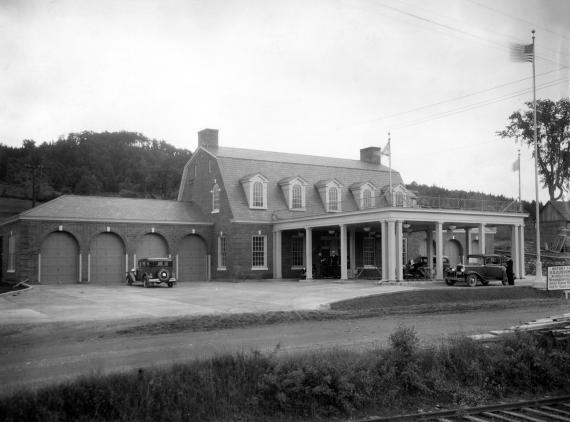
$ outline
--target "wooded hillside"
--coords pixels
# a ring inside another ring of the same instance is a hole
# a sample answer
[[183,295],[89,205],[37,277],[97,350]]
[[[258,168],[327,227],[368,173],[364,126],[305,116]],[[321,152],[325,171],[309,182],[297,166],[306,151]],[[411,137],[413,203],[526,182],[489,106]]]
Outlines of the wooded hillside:
[[80,133],[73,133],[54,142],[38,145],[32,140],[24,140],[22,147],[16,148],[0,144],[0,196],[24,199],[32,199],[34,177],[36,197],[38,201],[49,200],[63,194],[96,195],[172,199],[176,197],[183,168],[191,156],[191,151],[176,148],[166,142],[148,138],[137,132],[111,132],[97,133],[84,131]]

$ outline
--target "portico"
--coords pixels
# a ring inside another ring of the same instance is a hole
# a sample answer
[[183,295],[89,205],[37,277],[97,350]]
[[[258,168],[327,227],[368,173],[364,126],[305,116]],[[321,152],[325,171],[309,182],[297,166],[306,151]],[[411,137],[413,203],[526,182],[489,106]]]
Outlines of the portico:
[[[294,231],[303,234],[304,260],[306,280],[314,279],[315,257],[321,256],[315,244],[315,233],[333,233],[340,257],[340,280],[346,280],[354,276],[357,270],[357,238],[363,245],[368,238],[378,240],[380,250],[378,263],[365,259],[360,259],[360,265],[378,267],[382,281],[402,281],[404,264],[403,255],[405,234],[425,232],[426,252],[430,263],[435,256],[435,279],[443,280],[444,233],[452,233],[459,236],[463,233],[465,237],[465,246],[462,256],[470,254],[492,252],[486,250],[485,232],[489,227],[504,226],[511,226],[511,256],[514,262],[514,269],[516,278],[524,278],[524,220],[525,214],[517,213],[479,211],[456,209],[387,207],[385,208],[343,213],[333,213],[311,217],[274,221],[273,227],[274,245],[273,258],[274,278],[282,278],[283,254],[281,244],[282,234],[287,231]],[[473,245],[475,235],[477,239],[477,251]],[[363,254],[368,252],[361,248],[359,252]]]

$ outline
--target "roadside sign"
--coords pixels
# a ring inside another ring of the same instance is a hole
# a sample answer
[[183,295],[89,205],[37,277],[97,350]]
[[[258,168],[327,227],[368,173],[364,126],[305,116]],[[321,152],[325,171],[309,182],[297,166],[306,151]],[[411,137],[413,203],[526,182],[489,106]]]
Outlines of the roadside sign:
[[570,290],[570,266],[552,266],[548,268],[547,282],[546,285],[547,290]]

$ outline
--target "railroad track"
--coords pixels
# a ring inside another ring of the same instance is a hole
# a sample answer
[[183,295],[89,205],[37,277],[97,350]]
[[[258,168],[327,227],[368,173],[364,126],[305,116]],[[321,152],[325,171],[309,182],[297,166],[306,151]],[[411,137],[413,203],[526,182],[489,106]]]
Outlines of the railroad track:
[[402,422],[413,421],[436,422],[489,422],[493,421],[514,422],[555,422],[566,421],[570,422],[570,396],[559,397],[492,405],[470,408],[466,408],[433,412],[386,417],[369,417],[358,422]]

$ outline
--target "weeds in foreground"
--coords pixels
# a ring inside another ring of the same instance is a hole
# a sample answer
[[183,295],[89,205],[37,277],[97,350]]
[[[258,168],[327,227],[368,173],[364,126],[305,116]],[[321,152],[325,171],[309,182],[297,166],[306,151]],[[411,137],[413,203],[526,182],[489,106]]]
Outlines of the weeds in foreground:
[[518,333],[497,344],[480,344],[463,337],[453,338],[437,347],[421,348],[414,328],[400,327],[390,335],[388,348],[360,352],[337,350],[289,355],[255,353],[218,356],[210,359],[164,369],[143,369],[130,373],[101,376],[94,375],[69,383],[33,392],[24,392],[0,399],[0,421],[184,421],[271,420],[276,421],[339,417],[347,418],[373,411],[377,414],[430,408],[436,405],[444,407],[472,405],[511,396],[565,391],[569,389],[570,369],[570,347],[568,342],[528,333]]

